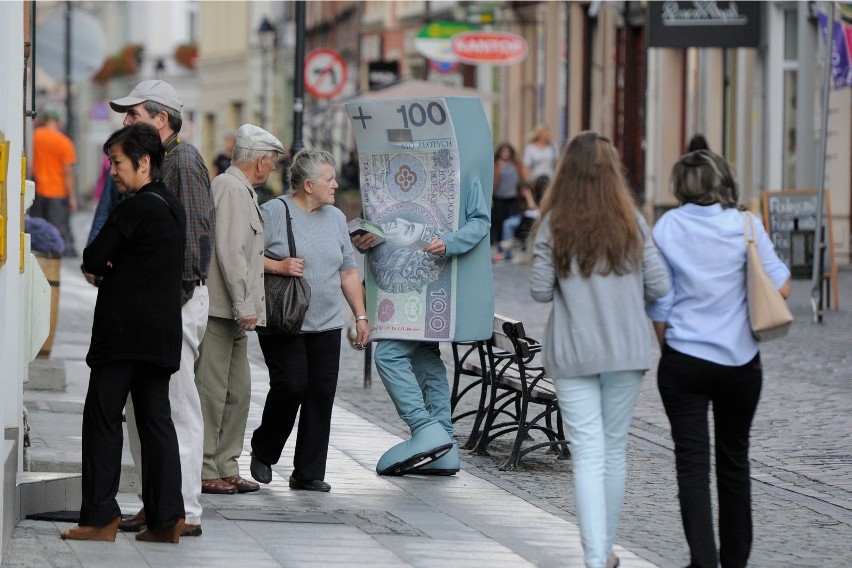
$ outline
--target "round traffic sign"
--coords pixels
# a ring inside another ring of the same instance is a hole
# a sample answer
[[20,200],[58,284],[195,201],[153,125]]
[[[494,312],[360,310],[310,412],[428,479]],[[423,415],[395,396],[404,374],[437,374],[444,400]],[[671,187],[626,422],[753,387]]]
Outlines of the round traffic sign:
[[314,50],[305,58],[305,87],[314,97],[330,99],[338,96],[343,90],[346,83],[348,72],[346,64],[341,55],[334,50],[322,48]]
[[[75,9],[70,11],[71,54],[70,81],[75,82],[89,78],[96,74],[103,64],[105,58],[107,42],[101,23],[94,17],[84,12]],[[38,25],[36,32],[38,40],[36,46],[37,63],[51,78],[61,81],[65,79],[65,64],[66,46],[65,41],[66,25],[66,11],[57,11]]]

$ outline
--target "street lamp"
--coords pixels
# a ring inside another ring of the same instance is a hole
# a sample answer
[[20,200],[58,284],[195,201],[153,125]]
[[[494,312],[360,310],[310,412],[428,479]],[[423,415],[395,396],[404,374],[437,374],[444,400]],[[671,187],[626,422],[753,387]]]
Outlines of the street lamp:
[[276,45],[276,28],[265,16],[258,29],[258,35],[260,40],[261,52],[261,82],[260,105],[261,109],[260,116],[260,126],[265,129],[267,118],[267,83],[268,79],[267,58],[267,52]]

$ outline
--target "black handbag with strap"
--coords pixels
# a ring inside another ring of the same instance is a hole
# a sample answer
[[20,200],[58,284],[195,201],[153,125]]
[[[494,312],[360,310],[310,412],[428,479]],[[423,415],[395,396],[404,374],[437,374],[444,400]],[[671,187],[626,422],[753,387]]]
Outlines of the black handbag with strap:
[[[261,333],[292,336],[299,334],[310,302],[311,290],[309,284],[301,277],[286,276],[264,273],[264,280],[266,303],[266,327]],[[296,251],[292,229],[289,208],[285,200],[280,198],[285,207],[287,232],[290,257],[296,258]]]

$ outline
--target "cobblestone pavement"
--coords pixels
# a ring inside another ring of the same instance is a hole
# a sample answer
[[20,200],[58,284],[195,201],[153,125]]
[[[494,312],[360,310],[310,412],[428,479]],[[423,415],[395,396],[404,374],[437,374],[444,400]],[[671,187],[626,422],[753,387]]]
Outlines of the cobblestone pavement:
[[[789,302],[797,319],[788,337],[761,345],[765,385],[753,429],[751,449],[755,532],[750,566],[842,567],[852,562],[852,373],[849,364],[852,333],[852,273],[839,272],[841,311],[825,311],[823,324],[812,324],[809,282],[796,282]],[[635,417],[628,452],[628,484],[618,542],[661,566],[685,566],[689,560],[680,520],[671,438],[652,369],[645,378]],[[474,456],[463,451],[464,465],[504,487],[557,510],[566,517],[576,521],[570,463],[538,451],[527,454],[517,471],[503,472],[498,469],[510,451],[506,443],[494,442],[490,456]],[[363,388],[363,356],[358,352],[346,349],[336,402],[398,434],[406,433],[375,371],[371,388]],[[528,335],[540,338],[550,306],[535,303],[529,298],[526,266],[500,265],[494,268],[496,312],[524,321]],[[469,432],[470,422],[461,421],[456,432],[460,440]],[[449,348],[443,348],[444,356],[450,370]]]

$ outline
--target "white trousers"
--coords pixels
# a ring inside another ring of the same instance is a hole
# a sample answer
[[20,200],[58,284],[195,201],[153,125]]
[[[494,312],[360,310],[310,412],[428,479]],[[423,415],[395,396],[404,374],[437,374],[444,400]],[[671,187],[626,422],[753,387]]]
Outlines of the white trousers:
[[[171,414],[178,440],[182,480],[181,489],[185,511],[185,523],[194,525],[201,523],[202,509],[200,502],[204,431],[200,399],[195,383],[195,362],[198,356],[200,344],[205,334],[208,318],[209,296],[207,286],[197,286],[193,296],[182,308],[183,337],[180,368],[169,380],[169,398]],[[131,453],[137,473],[141,480],[141,447],[131,397],[125,407]]]
[[628,434],[644,371],[617,371],[588,376],[555,379],[554,383],[565,430],[570,443],[574,480],[574,492],[586,568],[604,568],[614,543],[624,497],[625,481],[625,456]]

